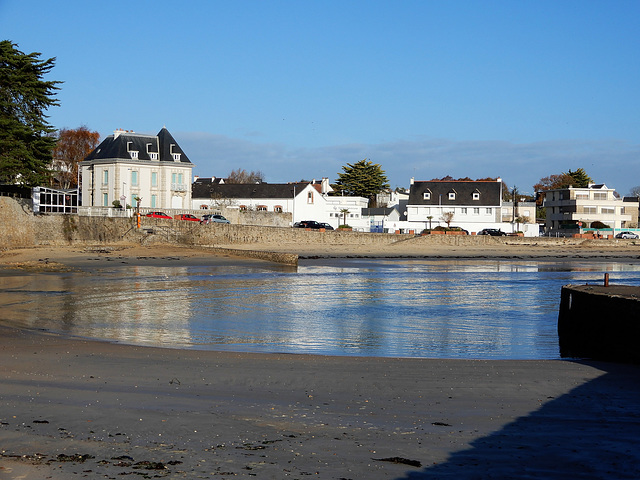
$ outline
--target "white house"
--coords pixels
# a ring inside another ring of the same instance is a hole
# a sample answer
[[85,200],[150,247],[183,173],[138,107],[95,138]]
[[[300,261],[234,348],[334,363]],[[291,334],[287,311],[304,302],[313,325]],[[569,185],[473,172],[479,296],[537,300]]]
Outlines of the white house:
[[485,228],[501,228],[502,186],[501,178],[495,181],[416,181],[412,179],[407,207],[407,220],[417,230],[439,226],[447,226],[446,215],[451,217],[450,225],[460,227],[472,232],[477,232]]
[[136,206],[135,197],[140,199],[140,207],[163,209],[191,209],[191,175],[194,166],[166,128],[162,129],[157,135],[138,134],[131,131],[117,130],[109,136],[80,163],[82,206],[111,207],[116,200],[125,205]]
[[261,183],[249,184],[238,184],[222,183],[210,178],[199,178],[192,184],[192,208],[206,210],[221,207],[234,207],[243,210],[250,210],[292,214],[292,223],[304,220],[312,220],[329,223],[335,228],[344,222],[345,214],[347,223],[355,229],[368,232],[368,221],[362,218],[361,209],[367,207],[368,200],[362,197],[330,196],[332,190],[326,177],[319,181],[278,184]]

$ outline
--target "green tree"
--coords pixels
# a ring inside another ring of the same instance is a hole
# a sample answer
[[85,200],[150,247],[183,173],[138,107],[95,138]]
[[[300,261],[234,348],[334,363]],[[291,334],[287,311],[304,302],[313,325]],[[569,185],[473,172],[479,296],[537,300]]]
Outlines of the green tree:
[[569,170],[566,174],[570,176],[573,180],[572,186],[576,188],[586,188],[590,183],[594,183],[592,179],[586,172],[583,168],[579,168],[574,171]]
[[348,164],[342,167],[344,172],[338,174],[338,179],[333,187],[337,194],[344,194],[352,196],[360,196],[369,199],[370,203],[375,204],[375,195],[390,187],[385,173],[379,164],[374,164],[366,159],[364,159],[354,164]]
[[46,111],[52,106],[57,106],[58,102],[54,98],[58,81],[44,81],[43,77],[54,67],[55,58],[39,60],[40,53],[26,54],[17,49],[17,45],[4,39],[0,44],[0,181],[28,186],[42,184],[47,180],[52,159],[52,151],[57,141],[52,135],[56,130],[47,123]]

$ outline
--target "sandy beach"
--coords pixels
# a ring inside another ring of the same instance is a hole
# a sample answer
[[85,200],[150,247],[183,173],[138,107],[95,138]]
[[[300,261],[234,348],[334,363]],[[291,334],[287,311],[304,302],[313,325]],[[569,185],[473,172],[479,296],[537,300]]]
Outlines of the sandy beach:
[[[120,478],[129,475],[145,478],[292,478],[353,479],[522,478],[640,478],[640,366],[586,361],[494,361],[339,357],[187,351],[120,345],[0,327],[0,479]],[[7,275],[16,269],[40,271],[78,268],[87,269],[106,264],[198,264],[245,261],[232,254],[221,257],[199,249],[168,246],[146,247],[123,245],[112,247],[43,247],[1,252],[0,269]],[[246,249],[285,249],[307,259],[350,256],[456,256],[453,251],[406,246],[401,249],[336,246],[328,251],[306,247],[246,245]],[[638,246],[602,252],[600,247],[536,251],[511,249],[501,246],[464,253],[483,256],[532,255],[603,259],[611,257],[637,262]]]

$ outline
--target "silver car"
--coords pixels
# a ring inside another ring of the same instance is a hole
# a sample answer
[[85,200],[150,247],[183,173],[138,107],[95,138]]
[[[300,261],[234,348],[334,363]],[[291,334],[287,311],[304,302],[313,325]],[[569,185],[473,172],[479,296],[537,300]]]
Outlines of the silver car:
[[616,238],[625,239],[638,239],[639,237],[638,235],[632,232],[626,231],[625,232],[621,232],[619,233],[615,236]]
[[218,223],[223,223],[230,224],[230,221],[225,218],[224,216],[217,214],[205,214],[207,215],[203,215],[202,219],[200,222],[201,224]]

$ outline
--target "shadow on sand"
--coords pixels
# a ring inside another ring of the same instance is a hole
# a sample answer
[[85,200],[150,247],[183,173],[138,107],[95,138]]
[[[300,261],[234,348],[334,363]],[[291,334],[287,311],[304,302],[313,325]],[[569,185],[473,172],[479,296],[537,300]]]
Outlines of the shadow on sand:
[[433,465],[408,474],[398,480],[444,479],[448,478],[463,479],[543,478],[550,479],[640,479],[640,366],[597,362],[581,362],[603,371],[603,375],[576,388],[561,397],[549,400],[538,410],[509,424],[492,434],[471,442],[471,448],[455,453],[444,463]]

